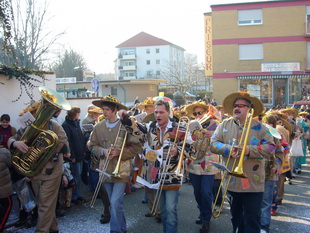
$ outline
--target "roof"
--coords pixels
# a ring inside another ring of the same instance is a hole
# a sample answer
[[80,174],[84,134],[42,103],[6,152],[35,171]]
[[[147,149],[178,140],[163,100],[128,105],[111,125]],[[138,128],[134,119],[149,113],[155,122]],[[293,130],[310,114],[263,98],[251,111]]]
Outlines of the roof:
[[[218,4],[214,4],[210,6],[211,8],[215,6],[220,6],[237,5],[243,5],[252,4],[269,3],[286,2],[296,2],[293,0],[264,0],[252,2],[236,2],[239,0],[235,0],[237,1],[234,3],[230,3]],[[304,0],[300,0],[302,1]]]
[[178,47],[184,50],[184,49],[180,47],[175,45],[172,43],[162,39],[156,37],[144,32],[140,32],[140,33],[136,35],[122,43],[115,47],[118,48],[137,47],[152,46],[169,45]]

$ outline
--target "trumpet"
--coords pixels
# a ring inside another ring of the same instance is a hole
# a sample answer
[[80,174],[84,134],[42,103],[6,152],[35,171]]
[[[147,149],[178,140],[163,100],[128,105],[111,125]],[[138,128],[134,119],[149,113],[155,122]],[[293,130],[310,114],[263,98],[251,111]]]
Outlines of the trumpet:
[[[90,207],[93,208],[93,207],[98,195],[105,176],[109,178],[113,177],[117,178],[121,178],[120,174],[119,176],[120,165],[127,137],[127,131],[124,130],[126,129],[121,129],[122,125],[120,125],[114,144],[115,145],[111,145],[111,147],[108,152],[108,155],[102,169],[96,169],[99,173],[99,179],[93,196],[90,203]],[[120,153],[117,164],[114,171],[110,175],[107,171],[110,161],[109,157],[110,157],[113,148],[121,148]],[[124,131],[125,133],[124,137],[122,137],[121,132]]]
[[[245,145],[247,145],[250,132],[251,128],[254,110],[253,107],[248,113],[245,121],[244,126],[239,143],[239,145],[243,145],[243,147],[240,155],[239,160],[237,167],[235,167],[235,166],[237,159],[234,159],[234,160],[231,171],[227,173],[225,169],[218,191],[214,202],[212,208],[212,215],[215,219],[216,218],[220,217],[223,207],[227,193],[231,178],[233,176],[241,178],[246,178],[246,174],[243,171],[243,164],[245,155],[245,151],[246,149]],[[233,150],[235,146],[235,139],[233,139],[230,151],[228,158],[226,162],[226,167],[228,167]],[[220,194],[221,194],[221,189],[223,188],[224,189],[222,201],[218,210],[216,212],[216,204]],[[224,187],[224,182],[226,186]]]
[[[162,191],[166,178],[167,175],[172,175],[183,176],[181,171],[182,167],[182,161],[184,157],[184,151],[186,143],[186,141],[189,129],[189,118],[185,116],[184,116],[179,119],[179,121],[178,126],[176,132],[174,141],[170,146],[167,153],[167,158],[164,164],[162,164],[162,167],[158,183],[159,183],[159,186],[156,192],[153,205],[152,208],[151,213],[153,216],[156,215],[156,211],[157,211],[160,198]],[[180,138],[180,136],[181,133],[184,133],[184,138],[182,146],[182,149],[180,153],[180,156],[177,167],[174,173],[168,173],[169,166],[171,161],[171,156],[170,154],[172,149],[177,147],[178,140],[176,139]],[[185,132],[180,130],[180,125],[185,124],[183,123],[187,124]]]

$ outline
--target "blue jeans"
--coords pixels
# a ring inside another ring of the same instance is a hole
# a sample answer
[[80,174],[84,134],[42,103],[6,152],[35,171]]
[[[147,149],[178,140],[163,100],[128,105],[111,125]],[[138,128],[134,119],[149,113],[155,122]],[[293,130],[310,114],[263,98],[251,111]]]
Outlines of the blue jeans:
[[237,232],[237,228],[239,233],[244,233],[242,232],[251,233],[260,233],[261,206],[263,196],[263,192],[243,192],[245,193],[237,192],[229,192],[232,198],[231,205],[231,212],[232,218],[233,232]]
[[73,167],[73,174],[76,180],[76,189],[73,189],[72,198],[72,200],[77,200],[80,196],[80,188],[81,178],[83,163],[83,161],[78,162],[72,163]]
[[89,169],[89,189],[90,191],[94,191],[96,189],[99,178],[99,173],[96,171],[90,168]]
[[214,175],[197,175],[190,173],[189,172],[189,176],[194,189],[194,194],[200,213],[200,217],[202,221],[206,223],[210,222],[211,217],[212,213],[213,191]]
[[178,224],[178,219],[177,206],[178,202],[179,192],[178,190],[162,190],[159,203],[159,208],[161,212],[161,216],[163,224],[163,232],[166,233],[176,233],[179,231],[177,230]]
[[269,180],[265,181],[265,182],[263,198],[261,205],[261,222],[260,220],[261,225],[261,229],[266,230],[264,231],[269,232],[269,230],[271,219],[271,214],[270,214],[272,202],[273,202],[273,194],[274,188],[276,181]]
[[110,222],[110,232],[113,233],[121,233],[126,231],[127,230],[126,223],[123,206],[124,194],[126,184],[125,182],[111,183],[106,182],[105,184],[104,182],[104,186],[109,197],[110,203],[110,213],[111,217]]

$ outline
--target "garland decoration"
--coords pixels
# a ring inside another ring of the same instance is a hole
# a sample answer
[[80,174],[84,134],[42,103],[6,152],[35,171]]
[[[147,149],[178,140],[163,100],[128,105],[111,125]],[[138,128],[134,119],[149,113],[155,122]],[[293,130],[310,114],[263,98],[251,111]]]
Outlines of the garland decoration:
[[[42,71],[24,68],[15,66],[11,67],[4,65],[0,65],[0,75],[8,76],[8,80],[12,79],[14,76],[20,83],[20,93],[16,100],[12,101],[14,102],[18,101],[21,97],[24,91],[25,91],[29,98],[33,100],[33,95],[32,91],[33,89],[39,87],[33,83],[35,82],[42,83],[47,79],[43,76],[46,72]],[[34,75],[40,77],[41,79],[31,77],[30,75]],[[0,82],[0,83],[4,85],[5,84]]]

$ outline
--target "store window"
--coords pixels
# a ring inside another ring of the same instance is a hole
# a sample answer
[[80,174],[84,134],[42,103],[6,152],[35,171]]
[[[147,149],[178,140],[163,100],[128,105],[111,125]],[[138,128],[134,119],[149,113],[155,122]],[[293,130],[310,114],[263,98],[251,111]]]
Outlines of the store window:
[[241,79],[240,82],[240,91],[246,91],[252,94],[260,99],[264,104],[268,105],[272,105],[272,79]]

